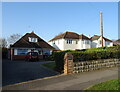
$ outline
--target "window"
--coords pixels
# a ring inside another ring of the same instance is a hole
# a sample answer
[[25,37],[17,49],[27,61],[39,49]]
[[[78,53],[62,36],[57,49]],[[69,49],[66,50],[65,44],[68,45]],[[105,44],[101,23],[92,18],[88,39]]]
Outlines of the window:
[[107,42],[107,45],[110,45],[110,42]]
[[29,37],[29,42],[38,42],[38,39],[37,38]]
[[69,40],[67,40],[67,44],[69,44]]
[[85,44],[85,40],[81,40],[83,41],[83,44]]
[[53,44],[55,44],[55,41],[53,41]]
[[87,41],[86,44],[89,44],[89,40],[85,40]]
[[100,39],[99,44],[102,44],[102,41]]
[[17,55],[27,55],[25,54],[29,51],[26,49],[17,49]]
[[89,40],[85,40],[84,39],[83,44],[89,44]]
[[76,44],[78,44],[78,41],[76,41]]
[[72,44],[72,40],[67,40],[67,44]]

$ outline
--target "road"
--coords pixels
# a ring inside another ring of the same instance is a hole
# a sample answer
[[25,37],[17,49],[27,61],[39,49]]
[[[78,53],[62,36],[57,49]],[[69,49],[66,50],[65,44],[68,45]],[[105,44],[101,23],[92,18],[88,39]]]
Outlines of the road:
[[43,63],[47,63],[51,61],[46,62],[48,61],[31,62],[19,61],[17,61],[3,60],[2,65],[2,84],[3,86],[13,84],[27,81],[36,79],[41,78],[53,76],[58,74],[58,73],[54,71],[42,66]]
[[77,74],[63,75],[59,75],[51,77],[41,79],[37,79],[32,81],[25,82],[12,85],[5,86],[4,85],[3,90],[83,90],[90,86],[104,81],[113,79],[118,78],[118,70],[120,70],[116,67],[112,68],[109,68],[100,70],[96,70],[91,72],[86,72]]

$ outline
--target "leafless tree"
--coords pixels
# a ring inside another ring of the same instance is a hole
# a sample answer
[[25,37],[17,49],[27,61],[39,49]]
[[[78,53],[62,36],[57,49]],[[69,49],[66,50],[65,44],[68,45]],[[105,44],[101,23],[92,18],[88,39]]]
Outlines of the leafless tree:
[[7,40],[4,38],[0,38],[0,47],[7,48]]
[[7,41],[9,46],[12,45],[22,37],[22,35],[18,34],[14,34],[10,35],[7,39]]

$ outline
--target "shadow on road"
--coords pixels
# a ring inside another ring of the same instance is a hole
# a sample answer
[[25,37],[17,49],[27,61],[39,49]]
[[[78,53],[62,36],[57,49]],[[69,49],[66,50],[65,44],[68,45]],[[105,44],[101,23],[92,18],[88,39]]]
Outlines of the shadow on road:
[[[44,62],[40,61],[42,62],[29,62],[21,61],[17,61],[3,60],[2,65],[2,86],[13,84],[23,82],[30,80],[32,80],[40,78],[48,77],[56,75],[60,74],[43,66],[42,65]],[[45,60],[46,64],[47,62]]]

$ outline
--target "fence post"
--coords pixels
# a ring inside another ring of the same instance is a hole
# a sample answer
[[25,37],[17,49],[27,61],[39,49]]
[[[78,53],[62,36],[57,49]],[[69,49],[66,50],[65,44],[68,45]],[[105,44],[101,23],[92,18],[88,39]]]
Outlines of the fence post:
[[66,53],[64,57],[64,74],[72,74],[73,72],[73,55],[70,53]]

